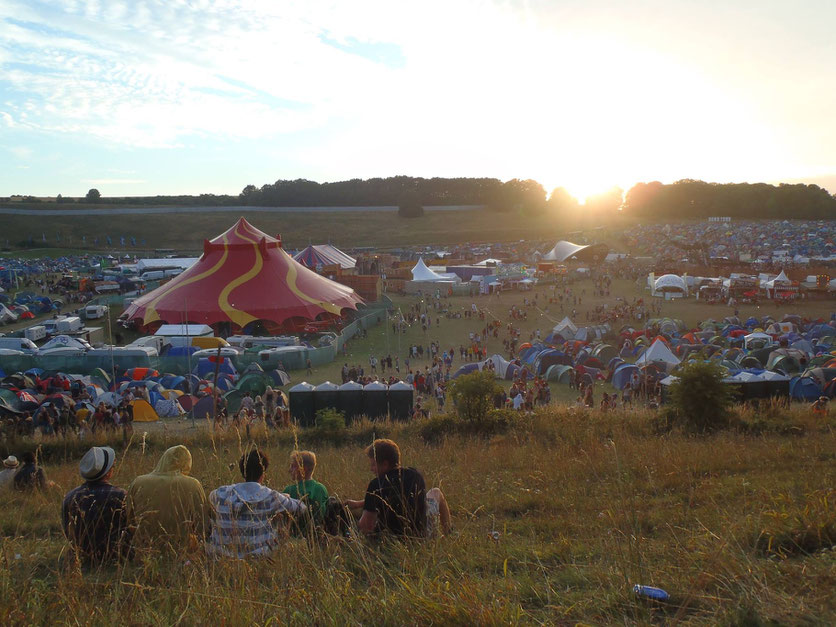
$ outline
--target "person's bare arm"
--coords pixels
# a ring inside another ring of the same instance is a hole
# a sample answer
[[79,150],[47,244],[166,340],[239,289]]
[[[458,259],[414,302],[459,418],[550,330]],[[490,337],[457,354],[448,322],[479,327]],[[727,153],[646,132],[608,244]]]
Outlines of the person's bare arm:
[[358,523],[358,528],[360,532],[367,535],[373,533],[375,529],[378,517],[378,513],[365,510],[363,510],[362,515]]

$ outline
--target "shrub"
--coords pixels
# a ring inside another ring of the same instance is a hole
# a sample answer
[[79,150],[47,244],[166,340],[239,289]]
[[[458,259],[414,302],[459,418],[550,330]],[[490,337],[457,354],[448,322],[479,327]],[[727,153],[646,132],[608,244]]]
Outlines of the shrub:
[[341,441],[346,434],[346,430],[344,414],[332,408],[325,408],[316,412],[315,425],[313,434],[314,438],[326,441],[337,442]]
[[735,395],[732,387],[723,383],[724,374],[719,366],[711,362],[692,362],[682,368],[678,374],[679,380],[670,386],[671,404],[673,413],[671,417],[674,422],[688,429],[701,433],[710,432],[728,426],[731,408]]
[[448,414],[438,414],[419,422],[418,428],[418,434],[424,442],[432,444],[438,444],[447,436],[458,433],[459,429],[459,421],[454,415]]
[[477,420],[484,417],[493,407],[493,399],[496,394],[501,392],[500,386],[496,383],[493,373],[488,371],[484,372],[480,371],[461,376],[451,382],[451,397],[455,406],[458,416],[465,420]]

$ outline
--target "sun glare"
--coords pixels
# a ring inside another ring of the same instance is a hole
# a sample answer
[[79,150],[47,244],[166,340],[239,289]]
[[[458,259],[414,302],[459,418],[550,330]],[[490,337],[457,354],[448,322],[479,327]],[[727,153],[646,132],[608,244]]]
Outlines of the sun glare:
[[554,189],[559,187],[563,188],[582,205],[585,204],[588,198],[605,192],[612,188],[614,184],[601,183],[601,180],[591,177],[587,179],[581,178],[572,178],[571,180],[557,181],[552,185],[545,188],[550,195]]

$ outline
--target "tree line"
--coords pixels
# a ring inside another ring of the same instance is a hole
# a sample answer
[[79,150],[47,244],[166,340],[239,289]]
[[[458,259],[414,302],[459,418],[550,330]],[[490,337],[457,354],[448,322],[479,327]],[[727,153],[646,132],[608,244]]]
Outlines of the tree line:
[[627,193],[622,208],[625,214],[650,219],[704,218],[712,216],[753,219],[836,219],[836,197],[817,185],[799,184],[785,184],[773,185],[762,183],[719,184],[687,179],[670,184],[656,182],[635,184]]
[[[625,193],[618,187],[585,199],[583,206],[564,188],[558,187],[549,194],[539,182],[531,179],[514,179],[504,182],[495,178],[428,178],[396,176],[384,178],[358,179],[321,183],[304,179],[281,180],[258,187],[248,184],[239,195],[204,194],[192,196],[104,197],[94,188],[79,200],[58,196],[57,203],[133,205],[311,207],[318,206],[399,206],[402,215],[413,217],[423,215],[423,206],[475,205],[495,211],[512,211],[532,215],[547,213],[557,215],[580,211],[588,218],[601,221],[616,213],[652,220],[699,219],[714,216],[759,219],[831,219],[836,217],[836,197],[816,185],[794,184],[773,185],[762,183],[721,184],[687,179],[668,184],[658,182],[638,183]],[[39,202],[31,197],[23,197],[24,204]]]

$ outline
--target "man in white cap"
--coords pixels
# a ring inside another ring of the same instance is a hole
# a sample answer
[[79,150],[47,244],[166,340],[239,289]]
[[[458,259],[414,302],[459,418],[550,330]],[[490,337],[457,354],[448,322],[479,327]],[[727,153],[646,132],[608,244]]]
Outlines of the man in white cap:
[[121,537],[126,524],[125,502],[126,491],[109,483],[114,471],[115,451],[109,447],[92,447],[84,456],[80,463],[80,474],[85,479],[85,483],[67,494],[63,502],[62,511],[62,522],[65,535],[81,558],[89,562],[101,562],[115,559],[119,556],[121,547]]
[[2,470],[0,470],[0,492],[2,492],[9,488],[13,485],[13,479],[19,468],[19,460],[14,456],[9,455],[2,463]]

